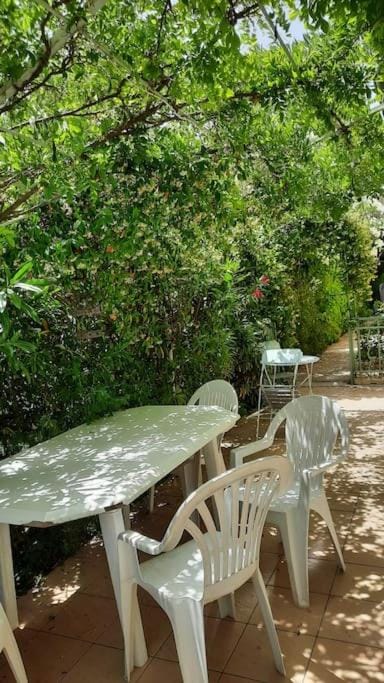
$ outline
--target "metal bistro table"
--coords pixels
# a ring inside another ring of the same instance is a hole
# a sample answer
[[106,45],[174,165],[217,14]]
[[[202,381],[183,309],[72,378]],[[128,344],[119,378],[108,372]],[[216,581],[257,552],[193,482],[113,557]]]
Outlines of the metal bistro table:
[[[198,451],[204,448],[208,478],[214,477],[226,469],[216,438],[235,424],[238,416],[221,408],[200,406],[147,406],[119,412],[90,424],[77,427],[5,460],[0,463],[0,583],[1,599],[12,627],[16,628],[18,624],[9,524],[32,526],[49,526],[98,514],[118,608],[120,612],[117,537],[124,529],[122,506],[129,504]],[[135,609],[134,660],[131,665],[142,666],[148,657],[137,603]]]
[[[266,396],[269,405],[271,410],[271,414],[296,397],[296,388],[308,384],[309,393],[312,393],[312,387],[313,367],[315,363],[319,361],[319,357],[312,355],[304,355],[300,349],[286,348],[274,348],[272,349],[265,349],[262,355],[262,359],[258,399],[257,418],[256,434],[258,439],[260,424],[260,417],[262,410],[262,395]],[[306,371],[303,378],[298,381],[298,372],[300,367],[304,367]]]
[[298,386],[308,385],[310,393],[312,393],[313,366],[321,359],[317,356],[313,355],[304,355],[303,353],[299,359],[290,359],[290,354],[294,354],[299,349],[275,349],[274,352],[274,356],[273,360],[269,360],[266,365],[273,368],[275,373],[278,368],[283,368],[289,366],[305,367],[306,373],[303,379],[298,384]]

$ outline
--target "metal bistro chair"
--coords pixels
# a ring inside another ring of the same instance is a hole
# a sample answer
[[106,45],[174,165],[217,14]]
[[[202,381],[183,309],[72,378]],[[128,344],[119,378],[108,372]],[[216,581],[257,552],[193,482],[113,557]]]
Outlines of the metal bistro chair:
[[[231,466],[241,466],[245,458],[272,446],[276,433],[282,423],[285,422],[286,454],[294,469],[294,484],[288,491],[273,501],[267,516],[267,521],[280,529],[295,603],[302,607],[309,606],[308,563],[308,535],[310,510],[317,512],[326,523],[338,556],[340,566],[345,572],[345,564],[326,496],[323,483],[323,476],[326,471],[342,461],[347,457],[349,441],[348,425],[343,411],[337,403],[326,397],[314,395],[297,398],[284,407],[274,418],[263,439],[231,450]],[[340,441],[339,453],[336,457],[333,453],[338,436]]]
[[[237,414],[238,412],[238,398],[235,390],[230,383],[224,380],[219,379],[207,382],[196,390],[189,400],[187,405],[217,406]],[[184,463],[181,467],[177,468],[176,473],[180,478],[184,496],[187,489],[187,479],[189,475],[188,467],[189,469],[192,463]],[[148,508],[151,513],[154,509],[154,501],[155,487],[151,487],[149,495],[149,503]],[[197,463],[198,470],[197,477],[199,483],[201,483],[201,458]],[[219,435],[218,440],[220,446],[223,435]],[[196,478],[196,472],[193,477]],[[192,464],[192,470],[194,469]]]
[[[297,385],[296,387],[299,363],[303,357],[303,352],[299,349],[284,349],[274,348],[264,350],[262,356],[257,413],[257,423],[256,436],[258,439],[260,427],[260,417],[262,412],[269,409],[270,419],[274,414],[298,395]],[[261,408],[264,400],[265,407]]]
[[[284,675],[284,663],[265,587],[259,567],[259,551],[262,532],[267,511],[272,500],[286,491],[292,483],[292,469],[288,460],[280,456],[261,459],[226,472],[208,481],[190,495],[179,508],[160,542],[133,531],[125,531],[119,537],[120,576],[121,584],[121,609],[125,647],[126,669],[129,681],[134,643],[132,639],[132,624],[137,612],[137,584],[145,589],[166,612],[171,622],[184,683],[208,683],[204,630],[203,608],[205,604],[228,595],[252,578],[269,639],[276,668]],[[139,563],[138,550],[158,557]],[[178,545],[185,531],[193,539],[181,545]]]

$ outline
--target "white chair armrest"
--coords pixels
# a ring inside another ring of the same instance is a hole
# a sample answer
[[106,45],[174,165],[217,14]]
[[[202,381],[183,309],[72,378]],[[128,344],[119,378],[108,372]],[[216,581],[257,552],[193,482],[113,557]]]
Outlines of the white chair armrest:
[[230,462],[231,468],[240,466],[243,464],[244,458],[270,448],[273,443],[273,438],[265,438],[259,440],[231,450],[230,455]]
[[339,456],[333,458],[330,460],[319,465],[308,468],[302,471],[303,479],[309,479],[323,473],[334,466],[344,461],[345,457],[343,456]]
[[143,535],[138,532],[128,530],[119,534],[118,540],[129,544],[133,547],[144,552],[144,553],[152,555],[157,555],[161,553],[163,545],[162,542],[157,541],[154,539],[147,537]]

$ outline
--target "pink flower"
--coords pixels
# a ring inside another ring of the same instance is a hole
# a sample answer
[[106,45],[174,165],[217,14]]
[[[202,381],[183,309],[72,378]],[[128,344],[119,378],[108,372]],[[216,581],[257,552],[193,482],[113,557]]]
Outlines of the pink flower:
[[270,279],[269,276],[265,275],[263,275],[259,278],[259,282],[263,285],[268,285],[270,283]]
[[252,297],[256,299],[260,299],[264,297],[264,293],[262,291],[259,287],[256,287],[254,291],[251,294]]

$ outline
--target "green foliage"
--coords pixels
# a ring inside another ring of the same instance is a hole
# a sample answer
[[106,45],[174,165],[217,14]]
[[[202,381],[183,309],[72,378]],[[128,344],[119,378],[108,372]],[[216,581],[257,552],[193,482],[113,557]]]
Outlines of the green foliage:
[[305,280],[297,283],[297,296],[299,325],[297,334],[300,347],[307,353],[319,353],[330,343],[337,341],[346,328],[346,324],[348,317],[348,291],[339,269],[335,266],[323,264],[311,267]]

